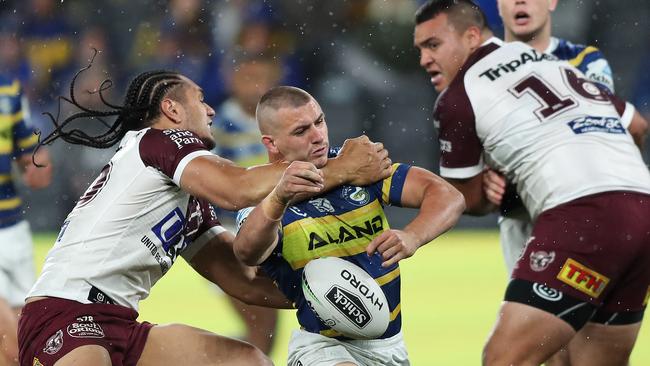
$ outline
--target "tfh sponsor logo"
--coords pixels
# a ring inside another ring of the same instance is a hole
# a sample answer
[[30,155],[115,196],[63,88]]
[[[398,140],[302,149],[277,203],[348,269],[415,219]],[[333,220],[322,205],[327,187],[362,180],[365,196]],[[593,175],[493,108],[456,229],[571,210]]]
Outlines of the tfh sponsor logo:
[[584,293],[594,298],[598,298],[609,282],[609,278],[589,268],[570,258],[568,258],[557,276],[559,280]]

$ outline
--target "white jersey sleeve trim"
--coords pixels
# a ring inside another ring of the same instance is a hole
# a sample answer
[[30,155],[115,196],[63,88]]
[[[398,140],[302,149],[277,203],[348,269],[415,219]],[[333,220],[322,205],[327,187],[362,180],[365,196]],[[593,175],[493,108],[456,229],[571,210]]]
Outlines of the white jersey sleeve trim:
[[255,207],[248,207],[238,211],[236,218],[236,229],[238,233],[241,228],[241,227],[247,218]]
[[450,168],[440,167],[440,175],[445,178],[460,179],[464,179],[473,177],[479,174],[483,170],[483,166],[482,162],[477,165],[469,167],[459,168]]
[[635,108],[631,103],[627,102],[625,102],[625,108],[624,112],[620,118],[622,126],[627,129],[630,125],[633,117],[634,116]]
[[215,226],[209,229],[191,243],[186,250],[183,251],[181,255],[186,261],[190,261],[205,245],[208,242],[213,238],[227,230],[224,227],[219,225],[220,226]]
[[201,156],[212,155],[212,153],[206,150],[200,150],[191,153],[187,155],[180,161],[175,170],[173,177],[173,181],[176,185],[180,187],[180,180],[183,172],[185,168],[189,163],[193,159]]

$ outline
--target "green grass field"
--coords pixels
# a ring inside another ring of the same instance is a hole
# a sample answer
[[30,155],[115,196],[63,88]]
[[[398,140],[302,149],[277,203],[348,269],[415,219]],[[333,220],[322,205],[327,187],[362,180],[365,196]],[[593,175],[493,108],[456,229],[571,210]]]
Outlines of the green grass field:
[[[402,300],[403,330],[413,365],[479,365],[482,346],[495,319],[506,283],[506,277],[496,231],[457,231],[448,234],[418,251],[414,257],[402,262]],[[223,295],[218,294],[183,261],[179,260],[169,273],[155,286],[150,297],[141,303],[140,319],[162,324],[172,322],[188,324],[206,329],[223,335],[236,336],[242,332],[242,326]],[[286,348],[290,333],[297,325],[292,311],[283,311],[275,348],[272,355],[277,366],[286,364]],[[642,328],[631,362],[633,366],[650,365],[650,328],[646,325]],[[36,259],[39,267],[54,239],[54,235],[36,235]]]

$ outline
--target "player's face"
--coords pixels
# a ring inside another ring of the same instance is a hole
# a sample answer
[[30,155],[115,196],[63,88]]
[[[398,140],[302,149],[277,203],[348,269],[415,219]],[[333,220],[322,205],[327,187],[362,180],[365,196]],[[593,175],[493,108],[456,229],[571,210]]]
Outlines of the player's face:
[[414,44],[420,53],[420,66],[425,69],[431,78],[431,82],[438,92],[444,90],[452,81],[468,57],[472,50],[470,45],[464,34],[459,34],[448,20],[447,14],[441,13],[435,17],[420,24],[416,25],[414,35]]
[[210,127],[212,124],[212,118],[215,114],[214,109],[207,104],[204,100],[203,90],[195,83],[191,79],[183,78],[184,82],[183,86],[185,94],[182,103],[185,114],[185,128],[194,133],[204,142],[208,149],[214,148],[215,144],[215,140],[211,133]]
[[329,149],[328,130],[322,110],[316,101],[312,100],[299,108],[288,107],[279,109],[275,116],[276,126],[273,137],[275,147],[286,161],[307,161],[312,163],[318,168],[325,166],[327,162]]
[[558,0],[498,0],[498,9],[504,23],[506,33],[509,34],[516,40],[527,42],[540,34],[542,30],[550,21],[551,12],[555,9]]

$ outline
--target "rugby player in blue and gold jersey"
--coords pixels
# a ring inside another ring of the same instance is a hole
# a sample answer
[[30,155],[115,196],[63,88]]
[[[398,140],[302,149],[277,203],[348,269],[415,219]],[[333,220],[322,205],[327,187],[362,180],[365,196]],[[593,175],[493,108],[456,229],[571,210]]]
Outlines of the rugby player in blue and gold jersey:
[[[288,365],[409,365],[408,357],[401,333],[400,273],[398,262],[413,255],[419,247],[441,235],[455,224],[465,207],[463,198],[457,190],[429,171],[399,163],[394,164],[391,176],[373,185],[360,187],[344,185],[318,196],[299,202],[301,194],[318,185],[316,179],[331,153],[325,116],[316,100],[302,89],[284,86],[271,89],[260,100],[256,113],[264,144],[271,162],[284,160],[292,162],[275,188],[257,207],[240,210],[237,219],[239,230],[234,246],[236,255],[248,265],[259,265],[276,283],[282,292],[294,303],[301,329],[294,331],[289,344]],[[302,270],[310,260],[326,256],[341,257],[361,267],[379,283],[388,301],[391,321],[385,333],[376,340],[351,340],[332,330],[317,318],[304,299],[301,287]],[[419,208],[419,214],[402,230],[390,229],[383,209],[384,204]]]
[[21,172],[25,185],[32,189],[39,189],[48,186],[51,180],[51,167],[46,149],[39,150],[36,162],[44,166],[40,168],[32,164],[32,154],[39,140],[26,122],[28,112],[26,100],[23,95],[20,80],[0,74],[0,248],[3,252],[0,256],[0,365],[18,365],[18,347],[16,337],[18,316],[26,295],[35,280],[35,272],[33,264],[32,243],[29,225],[23,218],[23,208],[15,187],[12,175],[12,163],[16,162]]

